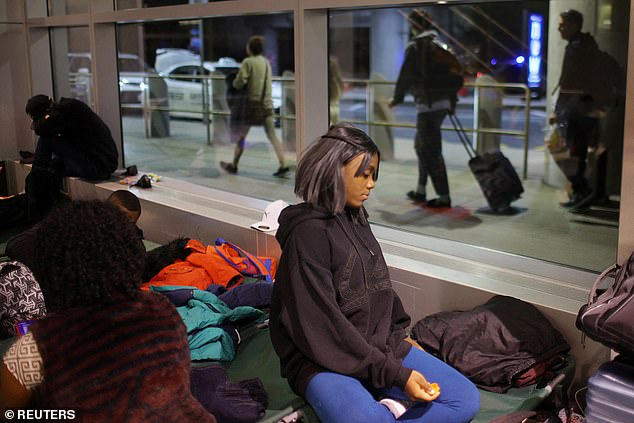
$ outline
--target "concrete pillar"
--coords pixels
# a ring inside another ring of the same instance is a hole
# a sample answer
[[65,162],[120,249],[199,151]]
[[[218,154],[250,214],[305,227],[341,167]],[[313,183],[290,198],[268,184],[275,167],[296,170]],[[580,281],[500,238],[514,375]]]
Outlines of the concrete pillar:
[[385,79],[394,81],[397,79],[400,67],[403,60],[405,47],[408,41],[408,25],[404,16],[395,9],[379,9],[372,12],[370,31],[370,46],[371,50],[370,57],[370,73],[376,73],[382,75]]

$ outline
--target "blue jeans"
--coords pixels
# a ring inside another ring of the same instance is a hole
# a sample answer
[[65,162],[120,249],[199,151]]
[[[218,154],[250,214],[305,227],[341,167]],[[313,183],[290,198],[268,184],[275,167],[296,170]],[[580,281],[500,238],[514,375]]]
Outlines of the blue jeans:
[[[418,402],[397,420],[403,422],[467,423],[477,414],[480,405],[479,392],[473,384],[455,369],[431,355],[417,348],[412,348],[403,361],[404,366],[419,371],[430,383],[435,382],[440,385],[441,393],[437,399],[429,403]],[[306,400],[311,406],[322,423],[371,423],[396,422],[395,418],[387,408],[378,402],[366,388],[357,379],[337,373],[325,372],[316,374],[309,382],[305,394]],[[393,388],[380,391],[379,396],[401,399],[407,399],[402,389]]]

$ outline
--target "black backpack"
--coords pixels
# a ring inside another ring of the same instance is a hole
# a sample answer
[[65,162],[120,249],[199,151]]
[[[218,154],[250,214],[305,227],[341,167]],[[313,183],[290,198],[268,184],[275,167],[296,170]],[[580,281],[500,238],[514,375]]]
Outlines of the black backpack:
[[[618,352],[634,354],[634,252],[623,265],[614,264],[599,275],[590,291],[588,303],[580,308],[576,321],[577,328],[590,338],[605,345]],[[611,281],[611,277],[615,277],[613,283],[606,289],[599,288],[607,281]]]
[[456,65],[460,66],[459,62],[453,53],[448,49],[442,47],[433,41],[432,36],[421,37],[416,39],[417,58],[416,68],[416,76],[423,79],[415,85],[422,88],[423,91],[418,93],[430,105],[435,101],[448,98],[454,108],[457,101],[458,91],[464,86],[464,80],[462,75],[452,72],[451,67]]
[[612,56],[608,53],[597,48],[588,60],[590,69],[588,71],[588,78],[585,89],[593,98],[596,106],[605,110],[615,105],[616,100],[620,93],[623,93],[625,88],[625,73],[619,62]]

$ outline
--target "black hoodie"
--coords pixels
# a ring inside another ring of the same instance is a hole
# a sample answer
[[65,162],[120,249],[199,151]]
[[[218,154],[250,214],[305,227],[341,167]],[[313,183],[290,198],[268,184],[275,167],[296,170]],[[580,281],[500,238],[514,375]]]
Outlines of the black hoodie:
[[595,101],[592,94],[596,85],[596,80],[608,76],[606,75],[599,75],[591,70],[595,68],[593,61],[597,59],[598,46],[595,40],[590,34],[580,32],[571,38],[566,47],[564,55],[559,83],[560,90],[556,105],[556,110],[575,111],[583,115],[592,111],[595,107]]
[[302,397],[310,378],[319,372],[330,371],[351,376],[359,380],[370,390],[395,386],[403,389],[412,370],[404,367],[402,361],[412,346],[403,340],[406,336],[405,329],[411,322],[399,298],[392,288],[387,267],[378,243],[366,222],[364,209],[347,209],[341,214],[335,215],[306,203],[287,207],[282,211],[276,237],[282,248],[271,305],[270,322],[272,343],[280,358],[282,375],[287,378],[292,389]]
[[[68,144],[74,152],[72,160],[81,161],[81,166],[86,174],[77,174],[75,169],[64,172],[64,176],[77,176],[89,179],[103,180],[108,179],[118,166],[118,152],[110,130],[104,121],[86,104],[79,100],[71,98],[62,98],[48,110],[47,116],[34,122],[33,130],[41,137]],[[33,165],[45,168],[49,167],[53,152],[62,150],[49,148],[36,149]],[[62,162],[69,158],[59,157]]]

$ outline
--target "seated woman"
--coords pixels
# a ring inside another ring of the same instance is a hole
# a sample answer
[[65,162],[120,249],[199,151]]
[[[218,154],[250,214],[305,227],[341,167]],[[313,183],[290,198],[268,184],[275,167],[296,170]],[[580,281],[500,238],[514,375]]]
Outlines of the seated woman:
[[[450,366],[409,343],[405,334],[410,320],[391,284],[387,266],[378,243],[371,230],[363,204],[368,198],[378,178],[380,154],[376,145],[364,132],[348,124],[341,123],[334,126],[305,152],[297,166],[295,193],[305,202],[282,210],[276,237],[283,248],[273,293],[270,320],[272,342],[281,362],[282,372],[295,392],[305,398],[323,423],[390,422],[396,421],[449,423],[470,421],[479,410],[479,393],[471,382]],[[403,414],[402,402],[408,403],[409,409]]]
[[80,421],[103,422],[148,422],[181,421],[212,422],[216,421],[190,393],[190,360],[185,325],[168,299],[158,294],[141,292],[138,288],[141,282],[145,251],[134,224],[113,204],[96,202],[72,202],[61,206],[43,220],[37,234],[33,270],[45,299],[48,315],[31,325],[29,333],[22,337],[5,353],[0,370],[0,410],[29,407],[47,410],[72,410]]

